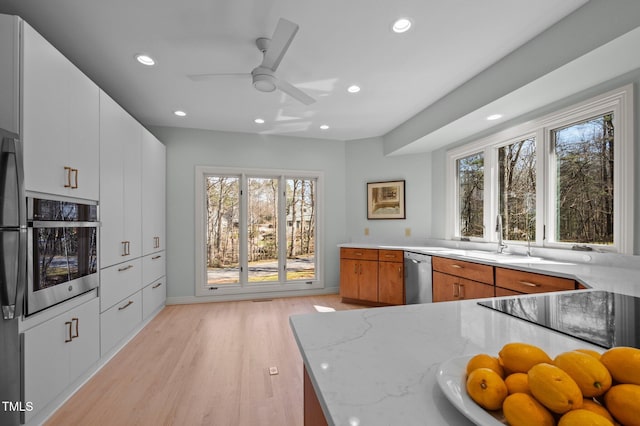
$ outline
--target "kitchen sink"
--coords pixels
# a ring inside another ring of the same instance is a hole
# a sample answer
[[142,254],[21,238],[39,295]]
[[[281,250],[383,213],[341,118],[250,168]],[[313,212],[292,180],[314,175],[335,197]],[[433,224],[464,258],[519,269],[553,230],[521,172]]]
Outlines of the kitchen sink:
[[532,263],[539,262],[543,260],[543,258],[539,257],[526,256],[507,253],[502,253],[490,252],[477,250],[467,250],[461,255],[466,257],[471,258],[486,260],[499,263]]

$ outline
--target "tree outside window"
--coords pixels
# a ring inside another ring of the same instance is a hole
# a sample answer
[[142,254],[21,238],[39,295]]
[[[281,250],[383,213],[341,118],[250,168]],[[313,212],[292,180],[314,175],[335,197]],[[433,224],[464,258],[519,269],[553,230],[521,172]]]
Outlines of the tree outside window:
[[498,148],[499,176],[498,186],[499,200],[499,213],[502,217],[504,239],[515,241],[535,241],[536,221],[536,145],[535,138],[529,138]]
[[586,243],[608,245],[614,242],[614,138],[613,113],[608,113],[591,119],[553,130],[552,137],[554,143],[556,167],[556,205],[555,209],[556,221],[556,241],[563,242]]
[[460,226],[460,235],[464,237],[483,237],[484,233],[484,228],[483,224],[484,216],[484,157],[483,153],[477,153],[457,160],[458,192],[459,201],[458,199]]

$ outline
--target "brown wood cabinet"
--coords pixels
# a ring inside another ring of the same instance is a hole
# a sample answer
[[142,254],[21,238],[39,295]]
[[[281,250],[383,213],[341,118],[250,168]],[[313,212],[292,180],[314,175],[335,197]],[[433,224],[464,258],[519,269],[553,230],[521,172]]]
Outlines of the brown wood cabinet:
[[496,267],[495,273],[496,296],[499,288],[501,296],[506,292],[502,289],[512,292],[504,295],[518,294],[537,293],[579,289],[574,279],[570,279],[510,269],[506,268]]
[[434,271],[439,271],[448,274],[492,285],[494,284],[493,273],[493,266],[453,259],[438,257],[432,257],[432,267]]
[[493,266],[446,258],[432,257],[433,279],[433,302],[461,300],[490,297],[494,297],[493,270]]
[[404,278],[404,262],[403,251],[395,250],[379,250],[378,279],[378,301],[387,304],[400,305],[405,303]]
[[375,249],[341,248],[340,271],[340,296],[345,300],[374,305],[404,304],[404,281],[403,250],[381,250]]
[[494,286],[488,284],[470,280],[456,276],[445,274],[434,270],[433,275],[433,301],[436,302],[473,299],[479,298],[494,297]]

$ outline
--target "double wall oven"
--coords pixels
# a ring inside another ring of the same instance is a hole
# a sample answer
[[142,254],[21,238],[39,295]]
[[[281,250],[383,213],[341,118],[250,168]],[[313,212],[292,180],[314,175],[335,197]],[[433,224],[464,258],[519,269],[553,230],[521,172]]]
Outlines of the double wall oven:
[[27,264],[26,315],[30,315],[98,287],[98,218],[97,205],[66,200],[27,198]]

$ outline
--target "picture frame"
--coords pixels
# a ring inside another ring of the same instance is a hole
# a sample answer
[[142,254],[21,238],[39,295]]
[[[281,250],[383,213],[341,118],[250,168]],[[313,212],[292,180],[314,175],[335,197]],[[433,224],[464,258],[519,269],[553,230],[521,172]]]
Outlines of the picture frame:
[[405,180],[396,180],[394,181],[372,182],[367,183],[367,219],[371,220],[382,219],[406,219],[405,198]]

